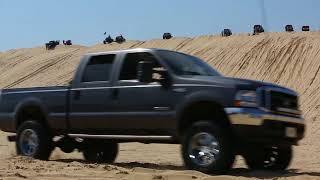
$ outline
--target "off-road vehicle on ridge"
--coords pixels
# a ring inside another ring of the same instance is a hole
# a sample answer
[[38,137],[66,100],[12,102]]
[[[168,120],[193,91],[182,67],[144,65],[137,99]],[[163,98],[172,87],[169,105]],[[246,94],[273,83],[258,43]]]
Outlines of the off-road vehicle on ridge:
[[222,38],[223,37],[227,37],[232,35],[232,31],[229,29],[224,29],[221,33]]
[[302,31],[310,31],[310,26],[302,26]]
[[294,30],[293,26],[291,25],[286,25],[285,27],[285,31],[288,32],[293,32]]
[[163,35],[163,39],[171,39],[173,37],[171,33],[164,33]]
[[60,41],[58,40],[54,41],[50,41],[47,43],[45,43],[46,50],[54,50],[56,46],[60,44]]
[[255,35],[265,32],[263,26],[261,25],[254,25],[253,31],[253,35]]
[[109,34],[108,38],[107,36],[103,42],[103,44],[107,44],[108,43],[109,44],[115,41],[114,40]]
[[17,134],[7,138],[16,142],[17,154],[47,160],[55,147],[59,147],[63,152],[70,153],[76,149],[82,152],[87,161],[110,163],[115,161],[118,151],[118,143],[127,142],[160,143],[174,143],[181,144],[182,156],[186,167],[208,173],[226,173],[232,166],[236,155],[242,155],[250,168],[277,170],[282,170],[287,168],[292,158],[292,146],[297,144],[303,138],[305,126],[299,110],[297,93],[289,89],[273,84],[257,81],[225,77],[220,74],[200,59],[183,53],[159,49],[133,49],[127,50],[87,54],[83,57],[70,86],[43,87],[10,89],[2,89],[0,97],[0,130]]
[[63,44],[67,46],[71,46],[72,45],[72,41],[70,40],[63,40]]

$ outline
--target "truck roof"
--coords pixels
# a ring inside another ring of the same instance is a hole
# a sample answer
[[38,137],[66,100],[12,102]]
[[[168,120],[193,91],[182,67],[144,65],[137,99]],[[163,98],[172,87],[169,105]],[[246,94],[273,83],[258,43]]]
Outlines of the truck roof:
[[166,51],[170,51],[172,50],[157,48],[135,48],[133,49],[128,49],[122,50],[110,51],[100,52],[88,53],[84,55],[87,56],[94,56],[98,55],[113,54],[125,53],[142,52],[159,51],[159,50]]

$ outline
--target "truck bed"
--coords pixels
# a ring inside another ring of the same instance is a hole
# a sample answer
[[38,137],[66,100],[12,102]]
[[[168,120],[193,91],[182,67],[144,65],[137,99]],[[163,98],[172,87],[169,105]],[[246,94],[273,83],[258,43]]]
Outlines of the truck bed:
[[0,124],[1,130],[9,132],[16,132],[16,128],[19,120],[19,116],[24,116],[23,112],[18,112],[18,108],[19,109],[24,106],[32,107],[33,105],[39,108],[42,112],[46,112],[48,123],[51,126],[56,129],[62,129],[67,127],[67,123],[66,121],[68,106],[67,102],[68,96],[68,86],[52,86],[50,87],[40,87],[24,88],[4,89],[1,91],[0,106]]

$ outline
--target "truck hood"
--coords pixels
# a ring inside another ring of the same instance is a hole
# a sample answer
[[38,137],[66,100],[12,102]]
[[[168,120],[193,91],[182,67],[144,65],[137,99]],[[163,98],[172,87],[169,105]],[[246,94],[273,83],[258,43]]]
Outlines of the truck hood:
[[284,87],[279,85],[268,82],[266,82],[255,80],[244,79],[240,78],[222,77],[222,79],[226,80],[230,80],[237,88],[242,89],[256,89],[260,87],[265,86],[276,88],[281,88],[288,89]]
[[265,82],[254,80],[244,79],[240,78],[236,78],[220,76],[195,76],[191,78],[197,83],[204,84],[211,84],[229,87],[231,88],[247,90],[255,90],[260,87],[264,86],[272,88],[277,88],[284,89],[291,92],[292,93],[296,94],[297,93],[288,88],[275,84],[269,82]]

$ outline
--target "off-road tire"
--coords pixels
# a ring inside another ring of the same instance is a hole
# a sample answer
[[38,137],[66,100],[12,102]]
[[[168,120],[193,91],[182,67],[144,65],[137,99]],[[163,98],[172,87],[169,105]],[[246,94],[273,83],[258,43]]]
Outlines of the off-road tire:
[[[209,121],[200,121],[193,124],[185,133],[183,140],[181,149],[182,151],[182,157],[187,168],[199,171],[206,173],[219,174],[224,174],[228,172],[232,167],[234,162],[235,156],[233,144],[233,140],[231,134],[224,128],[220,125]],[[219,145],[219,152],[217,156],[215,156],[215,160],[210,165],[202,166],[196,163],[191,159],[189,151],[189,146],[191,142],[193,137],[200,133],[207,133],[214,136]]]
[[86,145],[85,149],[83,149],[83,156],[86,161],[96,163],[113,163],[115,160],[118,154],[119,148],[118,143],[106,141],[94,141],[90,142],[90,140]]
[[247,165],[250,169],[259,170],[274,170],[279,171],[286,170],[290,164],[293,156],[292,146],[283,146],[279,147],[268,147],[252,149],[251,152],[248,152],[243,155],[245,159]]
[[[48,160],[54,148],[53,144],[52,137],[47,128],[38,122],[33,120],[29,120],[24,122],[19,126],[19,127],[17,131],[16,148],[17,154],[19,155],[32,157],[36,159],[44,160]],[[33,155],[28,155],[24,153],[22,139],[21,141],[22,135],[22,133],[27,130],[31,130],[36,134],[38,141],[38,145],[36,149],[35,147],[35,153],[31,154]]]

